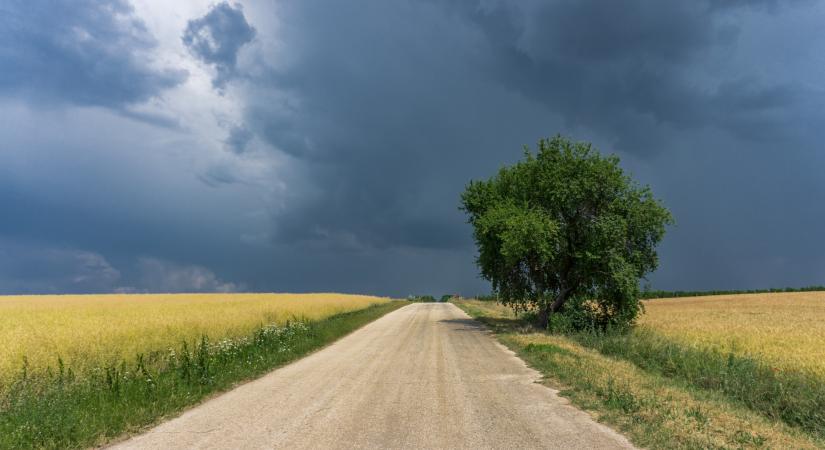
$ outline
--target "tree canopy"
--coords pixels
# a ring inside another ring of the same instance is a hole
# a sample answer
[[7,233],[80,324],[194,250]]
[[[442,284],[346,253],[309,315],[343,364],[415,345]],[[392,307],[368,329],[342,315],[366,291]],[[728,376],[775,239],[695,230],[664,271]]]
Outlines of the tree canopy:
[[503,169],[487,181],[471,181],[461,198],[462,208],[468,215],[478,249],[477,263],[482,276],[491,282],[493,290],[501,302],[516,309],[536,312],[538,325],[546,328],[552,313],[569,312],[579,319],[578,324],[586,323],[600,327],[631,324],[640,313],[639,280],[657,267],[658,260],[655,248],[664,236],[666,226],[673,222],[670,212],[654,197],[649,187],[640,185],[623,172],[615,155],[603,156],[590,144],[558,136],[540,140],[535,155],[526,146],[524,160]]

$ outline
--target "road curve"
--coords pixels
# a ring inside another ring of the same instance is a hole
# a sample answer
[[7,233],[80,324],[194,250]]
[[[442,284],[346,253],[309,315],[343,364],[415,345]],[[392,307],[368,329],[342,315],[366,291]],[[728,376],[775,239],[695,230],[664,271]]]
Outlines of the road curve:
[[232,449],[275,448],[507,448],[633,448],[624,437],[591,419],[589,415],[573,407],[552,390],[535,382],[540,375],[494,340],[485,329],[452,304],[423,303],[406,306],[371,323],[318,352],[210,400],[149,431],[113,446],[118,449],[173,448]]

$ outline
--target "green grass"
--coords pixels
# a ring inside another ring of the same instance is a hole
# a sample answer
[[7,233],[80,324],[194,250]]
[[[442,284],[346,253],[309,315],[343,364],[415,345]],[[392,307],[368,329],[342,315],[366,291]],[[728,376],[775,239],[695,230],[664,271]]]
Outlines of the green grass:
[[124,434],[137,432],[165,418],[171,417],[213,394],[227,390],[241,382],[255,378],[277,367],[297,359],[406,304],[402,302],[390,302],[312,322],[295,322],[280,326],[266,326],[241,339],[210,342],[206,335],[198,342],[182,343],[178,349],[136,356],[133,361],[122,361],[119,365],[101,368],[81,376],[63,368],[60,362],[45,376],[33,378],[27,374],[24,366],[18,379],[0,398],[0,448],[83,448],[99,445]]
[[461,301],[457,305],[492,329],[498,339],[545,376],[545,383],[557,389],[575,405],[592,413],[597,419],[622,431],[638,446],[663,449],[678,448],[693,449],[716,448],[822,448],[825,444],[822,422],[823,381],[801,373],[777,372],[759,361],[727,354],[716,354],[678,345],[654,334],[635,333],[623,334],[553,334],[539,331],[501,306],[489,302]]

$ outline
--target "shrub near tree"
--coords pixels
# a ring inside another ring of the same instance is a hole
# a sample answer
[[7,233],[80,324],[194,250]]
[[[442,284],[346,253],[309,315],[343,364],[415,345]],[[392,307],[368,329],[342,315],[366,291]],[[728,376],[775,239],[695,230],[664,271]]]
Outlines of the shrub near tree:
[[641,310],[639,280],[657,267],[656,246],[664,236],[666,226],[673,221],[671,214],[653,195],[650,188],[641,186],[622,171],[615,155],[603,156],[588,143],[574,142],[562,136],[540,140],[535,155],[526,146],[524,159],[512,166],[503,168],[489,180],[470,182],[461,198],[461,207],[468,215],[478,249],[477,263],[482,276],[490,281],[499,301],[519,311],[535,311],[538,327],[547,328],[552,314],[563,313],[567,323],[575,328],[592,327],[625,326],[633,323]]

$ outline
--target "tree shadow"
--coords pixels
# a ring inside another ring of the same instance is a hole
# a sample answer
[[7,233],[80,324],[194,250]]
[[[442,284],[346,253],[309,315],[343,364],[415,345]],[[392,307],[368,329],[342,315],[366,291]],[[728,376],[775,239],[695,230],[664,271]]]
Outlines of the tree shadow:
[[443,319],[438,322],[454,325],[456,325],[455,329],[459,331],[475,331],[484,330],[485,328],[483,324],[476,320],[468,318],[469,319]]
[[460,331],[491,331],[495,333],[516,333],[533,332],[535,330],[531,324],[523,319],[517,318],[503,318],[481,317],[477,317],[472,319],[447,319],[441,320],[441,322],[461,325]]

